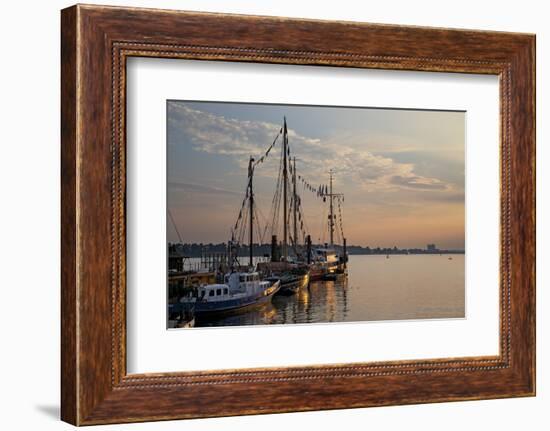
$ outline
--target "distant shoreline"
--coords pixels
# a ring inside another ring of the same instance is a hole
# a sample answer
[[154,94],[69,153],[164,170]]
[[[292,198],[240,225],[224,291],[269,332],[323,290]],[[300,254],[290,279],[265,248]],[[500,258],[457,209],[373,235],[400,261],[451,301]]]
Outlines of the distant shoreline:
[[465,250],[445,250],[429,251],[425,251],[419,250],[421,251],[405,252],[393,252],[395,251],[370,253],[362,252],[354,252],[348,251],[348,255],[428,255],[451,254],[465,254]]
[[[346,247],[348,255],[425,255],[452,254],[465,254],[465,250],[443,249],[424,249],[418,248],[400,249],[396,247],[390,248],[384,248],[378,247],[374,248],[351,245]],[[203,254],[222,253],[227,252],[227,243],[211,244],[177,244],[169,243],[170,254],[176,253],[182,256],[193,258],[200,258]],[[271,251],[271,244],[254,244],[254,257],[265,257],[270,255]],[[248,246],[241,246],[238,251],[238,257],[245,257],[249,255]],[[321,244],[312,244],[312,249],[323,247],[325,246]],[[342,250],[342,245],[335,245],[336,250]]]

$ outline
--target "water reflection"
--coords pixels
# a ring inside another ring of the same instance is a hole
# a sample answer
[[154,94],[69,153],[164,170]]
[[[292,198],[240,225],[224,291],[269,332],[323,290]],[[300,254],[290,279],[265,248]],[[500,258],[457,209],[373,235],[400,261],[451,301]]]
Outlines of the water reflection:
[[275,296],[270,303],[257,308],[227,315],[202,318],[198,318],[195,327],[222,326],[233,326],[267,324],[311,323],[345,321],[349,310],[347,301],[348,277],[342,277],[339,281],[321,281],[311,282],[308,287],[301,288],[295,295],[287,296]]
[[311,282],[309,286],[290,296],[275,296],[270,303],[252,310],[245,310],[240,313],[204,319],[197,318],[195,326],[232,326],[301,323],[340,322],[443,318],[465,318],[465,288],[464,255],[453,255],[451,260],[445,255],[405,255],[388,258],[384,256],[355,256],[350,256],[348,278],[342,278],[336,281]]

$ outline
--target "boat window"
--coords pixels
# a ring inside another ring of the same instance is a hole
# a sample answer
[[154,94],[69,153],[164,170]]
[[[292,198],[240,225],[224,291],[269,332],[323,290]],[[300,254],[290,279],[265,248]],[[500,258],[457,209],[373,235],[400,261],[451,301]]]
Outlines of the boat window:
[[216,295],[218,295],[218,296],[222,294],[222,289],[217,289],[216,291]]
[[226,288],[224,288],[223,291],[224,294],[228,294],[228,289]]
[[229,276],[226,275],[225,278],[225,283],[228,283],[229,281]]
[[246,281],[246,277],[242,275],[239,277],[240,282],[244,282]]
[[209,290],[209,296],[214,296],[215,293],[214,290]]

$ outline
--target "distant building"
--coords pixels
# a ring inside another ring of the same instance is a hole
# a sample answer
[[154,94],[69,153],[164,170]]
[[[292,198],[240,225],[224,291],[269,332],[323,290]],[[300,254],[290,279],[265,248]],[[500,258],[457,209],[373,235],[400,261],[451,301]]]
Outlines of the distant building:
[[436,251],[437,249],[435,244],[427,244],[427,251]]

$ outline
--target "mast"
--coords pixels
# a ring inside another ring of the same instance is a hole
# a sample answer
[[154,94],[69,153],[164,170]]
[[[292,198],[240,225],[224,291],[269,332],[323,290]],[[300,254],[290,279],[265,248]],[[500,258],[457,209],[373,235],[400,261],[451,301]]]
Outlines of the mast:
[[296,158],[294,155],[293,162],[293,226],[294,244],[295,252],[297,252],[298,241],[297,226],[297,206],[298,202],[297,202],[296,179]]
[[288,178],[287,159],[288,143],[287,130],[286,117],[284,117],[284,123],[283,146],[283,238],[282,257],[286,262],[287,258],[287,239],[288,235],[287,230],[287,214],[288,210],[287,205],[287,186]]
[[249,266],[253,268],[253,228],[254,206],[253,181],[253,165],[254,159],[251,155],[249,162],[248,170],[249,184],[249,209],[250,213],[249,216],[250,221],[249,230]]
[[330,176],[330,187],[329,191],[330,207],[330,214],[329,216],[330,220],[329,224],[330,232],[330,245],[333,246],[334,242],[334,224],[333,203],[333,175],[332,177],[333,172],[331,168],[329,172]]
[[333,174],[334,172],[331,168],[329,171],[329,189],[327,194],[326,186],[324,186],[324,191],[322,194],[323,197],[329,197],[329,217],[328,215],[329,222],[330,244],[332,247],[334,244],[334,232],[335,224],[334,205],[333,200],[334,198],[343,199],[344,195],[343,193],[333,193]]

